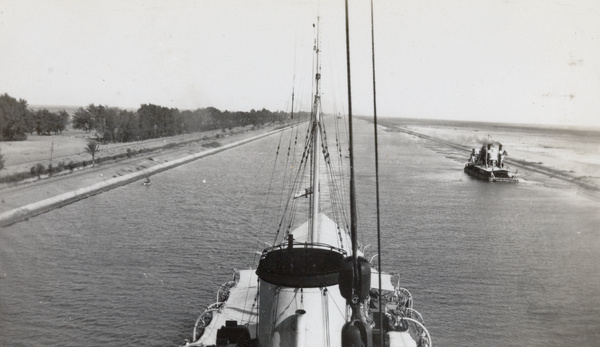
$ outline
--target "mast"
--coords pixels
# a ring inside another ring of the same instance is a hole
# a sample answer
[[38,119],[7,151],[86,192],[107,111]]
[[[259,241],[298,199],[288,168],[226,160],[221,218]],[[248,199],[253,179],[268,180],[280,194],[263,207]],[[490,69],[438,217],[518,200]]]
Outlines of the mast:
[[340,291],[352,311],[350,320],[345,323],[342,329],[342,347],[358,346],[373,347],[372,329],[366,321],[364,306],[369,295],[370,287],[371,269],[368,261],[363,257],[358,256],[356,196],[355,183],[353,137],[351,79],[350,48],[348,0],[345,0],[346,57],[347,69],[349,145],[350,167],[350,198],[352,255],[343,259],[340,270]]
[[320,135],[320,114],[321,110],[320,89],[320,83],[321,71],[319,59],[319,54],[320,50],[319,43],[319,17],[317,17],[317,31],[315,49],[316,56],[315,89],[315,93],[313,107],[314,120],[312,126],[313,137],[312,150],[313,159],[312,178],[312,205],[312,222],[311,239],[314,243],[318,238],[318,230],[320,203],[320,187],[319,183],[320,167],[320,151],[319,147],[321,142]]

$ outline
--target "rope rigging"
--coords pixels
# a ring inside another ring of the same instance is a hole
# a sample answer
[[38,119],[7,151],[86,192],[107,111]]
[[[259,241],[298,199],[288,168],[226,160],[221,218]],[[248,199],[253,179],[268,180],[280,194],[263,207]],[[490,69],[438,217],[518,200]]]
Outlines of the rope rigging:
[[[374,134],[375,160],[376,202],[377,230],[377,251],[380,256],[378,258],[378,281],[379,287],[378,296],[382,298],[382,278],[381,273],[382,269],[381,264],[381,235],[380,212],[380,203],[379,170],[378,140],[377,123],[376,73],[375,68],[375,54],[374,31],[374,19],[373,0],[370,1],[371,18],[371,34],[372,66],[373,88]],[[379,312],[382,312],[382,300],[379,300]],[[380,331],[380,341],[383,341],[383,328]],[[379,326],[383,326],[383,317],[380,316]]]
[[[301,156],[300,162],[297,168],[296,175],[290,188],[287,194],[288,198],[281,217],[274,241],[275,244],[281,231],[281,226],[286,225],[286,237],[291,229],[298,205],[297,199],[294,199],[294,193],[299,188],[303,178],[306,173],[307,165],[305,165],[308,161],[312,140],[311,142],[312,137],[309,129],[307,129],[307,134],[305,138],[304,150]],[[287,223],[285,222],[287,217]]]

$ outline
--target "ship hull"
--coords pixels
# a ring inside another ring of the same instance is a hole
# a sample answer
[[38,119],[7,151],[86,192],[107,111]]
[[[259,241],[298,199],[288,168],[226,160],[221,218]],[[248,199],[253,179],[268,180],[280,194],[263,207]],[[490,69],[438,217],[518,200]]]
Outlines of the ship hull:
[[519,181],[515,173],[505,169],[499,169],[497,168],[493,169],[490,167],[487,168],[483,166],[475,165],[471,165],[467,164],[464,168],[464,172],[476,178],[491,182],[508,182],[515,183]]

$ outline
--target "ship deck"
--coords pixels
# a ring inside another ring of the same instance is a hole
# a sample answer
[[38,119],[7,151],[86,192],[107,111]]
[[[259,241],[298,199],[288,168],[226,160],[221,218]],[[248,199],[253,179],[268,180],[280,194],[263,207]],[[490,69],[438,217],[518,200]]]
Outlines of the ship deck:
[[211,323],[206,328],[205,332],[199,340],[197,344],[190,344],[193,346],[209,346],[216,345],[217,331],[221,327],[226,325],[226,321],[236,320],[238,324],[243,325],[248,324],[249,330],[252,338],[256,338],[256,325],[258,321],[256,302],[255,299],[257,295],[258,285],[257,287],[258,280],[254,269],[239,270],[240,278],[236,286],[230,289],[229,297],[220,310],[214,313]]

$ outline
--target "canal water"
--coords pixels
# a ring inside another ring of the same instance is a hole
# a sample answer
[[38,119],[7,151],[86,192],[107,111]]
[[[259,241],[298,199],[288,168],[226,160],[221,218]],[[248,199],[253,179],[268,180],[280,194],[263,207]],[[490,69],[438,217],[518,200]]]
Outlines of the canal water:
[[[278,219],[279,189],[283,184],[273,163],[278,142],[283,143],[280,155],[285,155],[289,134],[274,135],[153,176],[151,187],[135,183],[92,197],[0,230],[0,346],[178,346],[190,337],[195,320],[207,305],[215,301],[218,285],[230,279],[234,268],[246,268],[257,265],[256,251],[273,240]],[[411,291],[433,337],[434,346],[596,346],[600,338],[600,204],[578,193],[578,188],[532,180],[515,184],[492,184],[470,178],[462,172],[463,163],[431,149],[431,143],[400,133],[383,131],[379,133],[383,248],[383,270],[399,274],[401,285]],[[361,121],[356,124],[356,157],[359,222],[362,245],[376,244],[376,230],[371,126]]]

